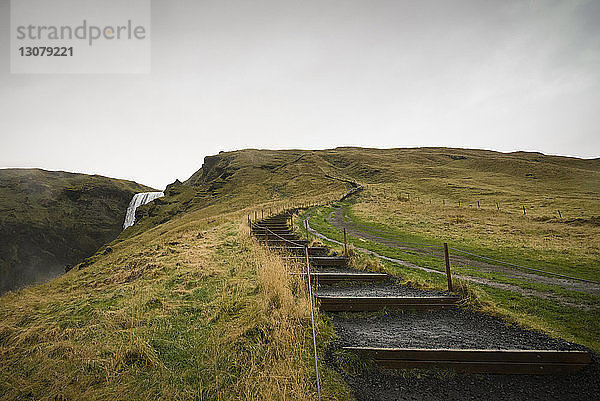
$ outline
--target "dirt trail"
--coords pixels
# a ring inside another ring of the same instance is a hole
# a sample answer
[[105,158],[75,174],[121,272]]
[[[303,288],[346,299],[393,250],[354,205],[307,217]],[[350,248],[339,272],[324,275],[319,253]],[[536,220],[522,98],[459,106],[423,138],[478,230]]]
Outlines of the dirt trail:
[[[568,290],[578,291],[600,296],[600,285],[592,283],[556,277],[551,277],[533,273],[529,273],[521,271],[516,268],[471,259],[462,255],[451,255],[451,261],[457,264],[475,267],[484,272],[499,272],[505,274],[507,277],[519,279],[530,282],[559,286]],[[353,236],[399,249],[416,254],[423,254],[443,258],[441,247],[414,247],[388,237],[392,234],[384,231],[360,225],[350,220],[348,216],[344,214],[342,208],[338,208],[329,214],[328,218],[328,222],[339,229],[344,229]],[[380,233],[388,238],[374,234]]]

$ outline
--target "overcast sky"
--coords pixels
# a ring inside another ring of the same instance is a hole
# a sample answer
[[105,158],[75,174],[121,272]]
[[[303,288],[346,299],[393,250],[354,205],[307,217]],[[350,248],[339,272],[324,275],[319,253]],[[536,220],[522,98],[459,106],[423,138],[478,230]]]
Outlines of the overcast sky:
[[525,150],[589,158],[600,157],[600,1],[376,1],[372,0],[304,1],[152,1],[152,73],[141,75],[10,75],[8,1],[0,0],[0,167],[33,167],[97,174],[131,179],[160,189],[177,178],[184,180],[201,166],[204,155],[249,147],[277,149],[294,148],[314,149],[350,145],[373,147],[445,146],[492,149],[502,151]]

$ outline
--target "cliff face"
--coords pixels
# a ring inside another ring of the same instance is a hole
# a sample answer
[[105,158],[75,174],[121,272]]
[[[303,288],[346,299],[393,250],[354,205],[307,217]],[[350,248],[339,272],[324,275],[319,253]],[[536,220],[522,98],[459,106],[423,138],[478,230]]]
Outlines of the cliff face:
[[208,156],[205,157],[201,168],[184,183],[188,185],[198,186],[203,185],[220,178],[226,178],[232,175],[238,168],[232,167],[232,162],[235,158],[234,154],[227,153],[229,154],[223,154]]
[[0,169],[0,293],[26,285],[45,281],[62,273],[66,265],[73,265],[90,255],[101,246],[117,237],[121,230],[126,209],[134,193],[152,190],[134,182],[89,175],[31,169]]

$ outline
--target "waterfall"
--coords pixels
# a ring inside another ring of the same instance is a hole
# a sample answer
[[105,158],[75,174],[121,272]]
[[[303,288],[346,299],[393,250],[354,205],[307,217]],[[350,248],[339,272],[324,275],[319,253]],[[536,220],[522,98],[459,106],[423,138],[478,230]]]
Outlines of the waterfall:
[[164,192],[147,192],[143,193],[138,193],[134,195],[128,206],[124,223],[122,228],[125,229],[133,225],[135,221],[135,215],[136,209],[140,206],[148,203],[156,199],[164,196]]

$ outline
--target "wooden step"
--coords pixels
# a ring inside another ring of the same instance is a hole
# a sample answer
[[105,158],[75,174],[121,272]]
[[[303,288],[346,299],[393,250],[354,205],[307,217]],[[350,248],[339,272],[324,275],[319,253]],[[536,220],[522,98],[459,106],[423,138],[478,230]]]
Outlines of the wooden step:
[[252,232],[258,234],[265,234],[266,232],[270,233],[283,234],[292,234],[293,232],[292,230],[285,228],[287,229],[263,229],[255,228],[257,229],[252,229]]
[[[299,246],[303,247],[303,246],[308,244],[308,242],[309,241],[300,239],[294,240],[287,239],[273,238],[269,238],[269,246],[274,245],[282,246],[284,245]],[[260,242],[265,243],[265,238],[257,238]]]
[[[388,278],[388,274],[378,273],[358,273],[336,272],[311,272],[311,280],[315,283],[328,285],[343,282],[376,282],[384,280]],[[306,277],[306,273],[295,273],[303,276]]]
[[351,351],[372,359],[382,367],[393,369],[432,368],[448,368],[462,372],[477,373],[512,374],[551,374],[571,372],[578,370],[590,364],[591,360],[590,353],[583,351],[529,350],[456,349],[413,349],[391,348],[357,347],[344,347],[345,350]]
[[262,230],[252,230],[252,235],[265,235],[265,237],[267,233],[269,233],[269,237],[277,235],[285,236],[288,235],[296,235],[295,233],[289,230],[268,230],[270,231]]
[[256,222],[251,224],[252,227],[259,227],[257,228],[264,227],[289,227],[289,225],[287,223],[283,222]]
[[[269,249],[280,252],[300,255],[304,255],[304,247],[290,246],[270,246]],[[309,256],[326,256],[330,249],[326,247],[308,247]]]
[[[294,233],[282,234],[277,234],[269,233],[268,236],[269,238],[274,237],[282,237],[288,239],[298,238],[298,235]],[[255,232],[252,234],[258,238],[266,238],[268,234],[264,233],[257,233]]]
[[265,225],[272,224],[288,224],[286,223],[290,220],[289,219],[283,218],[279,218],[277,219],[265,219],[256,221],[253,223],[260,225],[267,224]]
[[[347,266],[348,262],[348,258],[344,256],[309,256],[309,261],[313,266],[320,267],[332,266],[341,267]],[[302,260],[304,256],[300,255],[295,256],[291,256],[283,257],[286,259],[295,259]]]
[[355,297],[333,296],[316,296],[320,303],[320,310],[336,312],[339,311],[377,311],[385,308],[390,309],[418,310],[439,309],[457,306],[456,305],[461,298],[449,296],[425,297]]
[[253,222],[251,226],[254,227],[289,227],[289,224],[285,222]]

